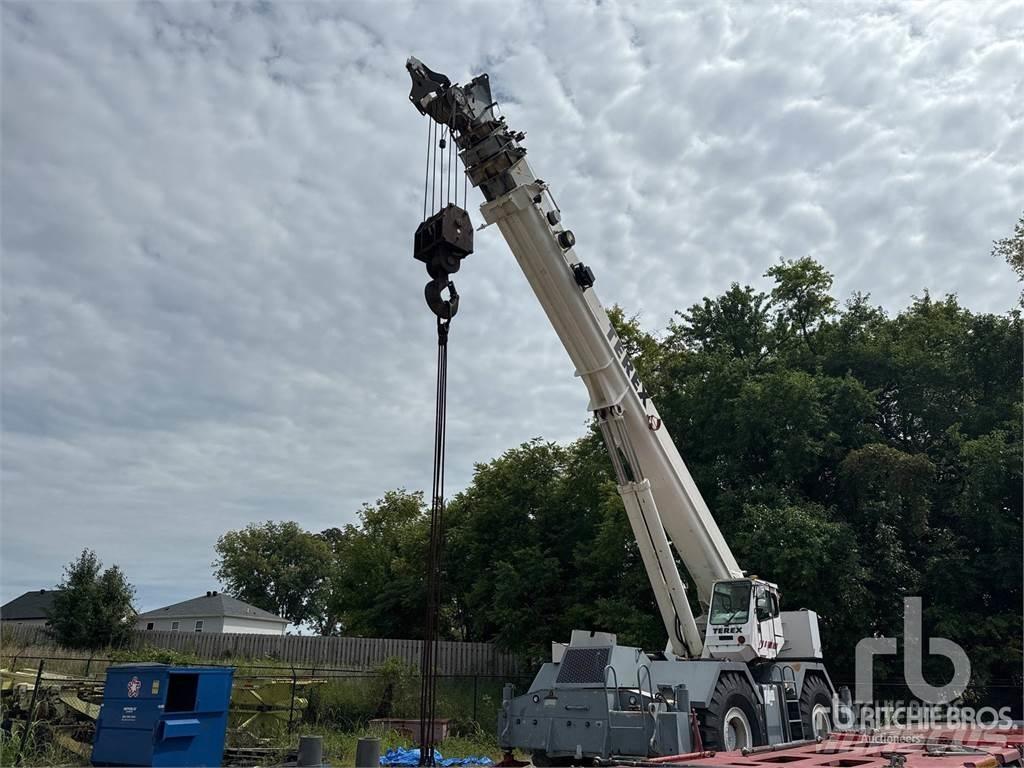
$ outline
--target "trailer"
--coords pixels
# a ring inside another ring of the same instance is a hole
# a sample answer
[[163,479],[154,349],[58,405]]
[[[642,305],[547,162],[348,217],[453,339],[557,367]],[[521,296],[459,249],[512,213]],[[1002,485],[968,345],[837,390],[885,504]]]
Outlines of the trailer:
[[1006,728],[930,729],[893,728],[868,731],[831,732],[826,738],[726,752],[703,751],[638,761],[601,761],[602,765],[620,765],[626,768],[675,766],[681,768],[808,768],[1010,768],[1021,765],[1024,754],[1024,729],[1020,725]]

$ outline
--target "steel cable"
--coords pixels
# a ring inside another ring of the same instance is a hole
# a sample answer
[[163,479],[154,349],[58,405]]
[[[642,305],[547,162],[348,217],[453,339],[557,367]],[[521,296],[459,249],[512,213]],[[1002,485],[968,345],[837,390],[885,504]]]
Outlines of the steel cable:
[[428,190],[430,175],[430,150],[433,139],[433,130],[432,128],[434,121],[428,118],[427,122],[428,126],[427,153],[426,151],[425,172],[423,204],[423,219],[427,219],[427,212]]
[[420,732],[420,766],[434,766],[436,704],[437,690],[436,646],[438,641],[438,616],[441,599],[441,565],[444,537],[444,483],[446,432],[447,348],[449,322],[438,318],[437,323],[438,342],[435,414],[434,457],[427,570],[426,612],[421,660]]

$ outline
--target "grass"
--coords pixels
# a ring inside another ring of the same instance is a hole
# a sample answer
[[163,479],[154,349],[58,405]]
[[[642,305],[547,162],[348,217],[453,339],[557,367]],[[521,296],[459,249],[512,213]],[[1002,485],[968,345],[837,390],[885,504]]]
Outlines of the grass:
[[[280,748],[282,760],[286,752],[296,750],[301,735],[315,735],[323,737],[324,762],[334,766],[355,766],[356,745],[360,738],[375,737],[381,739],[381,754],[391,748],[416,746],[406,734],[371,728],[348,731],[319,728],[313,725],[303,724],[290,735],[284,731],[262,742],[259,746]],[[446,757],[486,756],[497,762],[503,755],[495,736],[481,732],[475,735],[450,737],[436,747]],[[65,750],[53,742],[35,743],[30,735],[20,764],[28,768],[39,766],[86,766],[90,763],[78,755]],[[0,766],[13,766],[20,736],[13,737],[0,734]],[[231,747],[236,740],[229,733],[228,743]],[[252,745],[251,741],[246,740],[246,745]]]
[[[354,768],[357,742],[360,738],[373,737],[381,739],[381,754],[394,747],[416,747],[408,735],[396,731],[373,728],[364,728],[349,731],[319,727],[309,724],[302,724],[289,735],[283,727],[280,732],[260,742],[258,746],[280,749],[280,760],[269,760],[270,765],[281,761],[287,752],[296,750],[300,735],[315,735],[323,737],[324,762],[334,766],[348,766]],[[28,768],[39,766],[88,766],[89,762],[77,754],[65,750],[49,739],[33,739],[31,732],[19,764]],[[450,737],[436,747],[446,757],[486,756],[497,762],[503,757],[495,735],[481,732],[469,735]],[[0,766],[13,766],[20,742],[20,730],[16,730],[14,736],[0,733]],[[256,746],[249,738],[238,739],[235,734],[229,733],[228,746]]]
[[[382,754],[389,748],[415,746],[407,734],[369,727],[369,721],[379,716],[418,720],[420,680],[416,669],[393,658],[371,672],[355,673],[321,670],[314,677],[326,681],[312,686],[303,694],[310,701],[291,734],[283,724],[257,736],[229,731],[228,746],[278,747],[283,752],[296,749],[300,735],[322,735],[326,763],[353,767],[358,738],[372,735],[381,739]],[[437,717],[450,719],[450,737],[437,747],[445,757],[485,756],[497,761],[503,757],[495,733],[504,680],[485,677],[439,678]],[[248,676],[290,678],[291,669],[269,660],[236,659],[213,662],[178,652],[158,649],[96,653],[112,661],[81,661],[91,654],[48,647],[21,648],[5,646],[0,654],[0,668],[36,671],[39,657],[46,657],[44,673],[103,679],[108,664],[149,661],[177,664],[227,663],[234,667],[236,679]],[[21,760],[21,766],[77,766],[89,764],[78,755],[68,751],[49,738],[47,725],[41,724],[30,731]],[[13,765],[22,731],[16,724],[14,736],[0,734],[0,766]]]
[[23,748],[21,746],[23,727],[17,726],[9,733],[0,730],[0,766],[13,766],[21,750],[21,759],[19,765],[28,767],[37,766],[87,766],[90,762],[77,754],[64,749],[52,739],[45,723],[36,723],[31,727]]
[[[279,747],[282,751],[296,748],[300,735],[317,735],[323,738],[324,762],[332,765],[354,767],[357,742],[360,738],[373,737],[380,739],[382,756],[389,748],[402,747],[408,748],[416,746],[408,735],[396,731],[367,728],[351,730],[334,730],[321,728],[314,725],[304,724],[291,734],[282,732],[265,745]],[[457,757],[480,756],[488,757],[497,763],[502,757],[503,753],[494,735],[481,731],[468,735],[450,737],[436,747],[444,757]]]

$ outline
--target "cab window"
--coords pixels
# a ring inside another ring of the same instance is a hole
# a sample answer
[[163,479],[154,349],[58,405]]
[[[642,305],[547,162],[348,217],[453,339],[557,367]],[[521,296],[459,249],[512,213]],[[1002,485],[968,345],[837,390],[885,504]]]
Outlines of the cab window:
[[760,588],[756,591],[755,609],[757,621],[766,621],[772,618],[771,604],[770,595],[764,589]]
[[763,587],[757,587],[755,593],[755,610],[758,621],[766,621],[778,617],[780,612],[779,608],[778,595],[774,592]]
[[710,623],[717,625],[735,623],[743,624],[749,619],[749,607],[751,586],[750,582],[717,582],[714,587],[710,611]]

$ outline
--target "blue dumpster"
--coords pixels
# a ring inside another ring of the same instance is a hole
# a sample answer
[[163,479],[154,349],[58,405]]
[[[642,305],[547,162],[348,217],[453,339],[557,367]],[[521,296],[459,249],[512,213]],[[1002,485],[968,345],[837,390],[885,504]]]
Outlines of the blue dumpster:
[[234,669],[221,667],[188,667],[143,663],[111,666],[107,672],[103,703],[97,723],[92,755],[93,766],[220,766],[222,761]]

